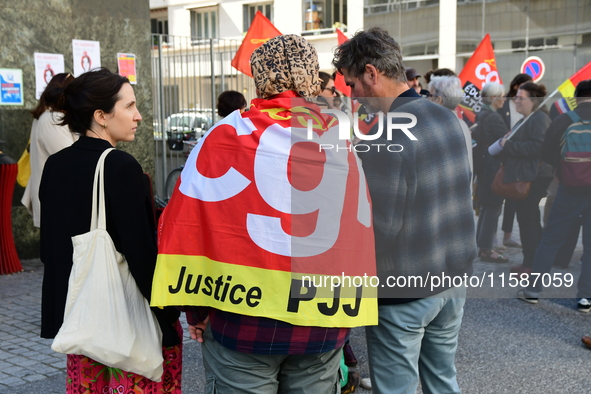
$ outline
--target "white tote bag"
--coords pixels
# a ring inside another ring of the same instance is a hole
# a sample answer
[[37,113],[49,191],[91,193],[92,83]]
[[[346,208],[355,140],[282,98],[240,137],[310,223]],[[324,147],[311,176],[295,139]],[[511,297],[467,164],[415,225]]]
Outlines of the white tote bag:
[[104,159],[112,149],[106,150],[101,156],[97,164],[94,180],[91,227],[90,232],[72,237],[73,247],[73,265],[69,280],[64,321],[51,346],[54,351],[67,354],[80,354],[91,358],[110,367],[138,374],[155,381],[159,382],[163,373],[162,334],[157,321],[131,274],[124,256],[117,251],[110,236],[106,230],[106,221],[104,187]]

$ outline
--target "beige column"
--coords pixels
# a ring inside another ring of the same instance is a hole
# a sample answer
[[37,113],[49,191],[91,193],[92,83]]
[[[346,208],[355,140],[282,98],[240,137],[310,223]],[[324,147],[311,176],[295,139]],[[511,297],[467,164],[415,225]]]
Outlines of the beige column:
[[457,0],[440,0],[439,9],[439,55],[438,68],[448,68],[455,71],[456,67],[456,33],[457,11]]

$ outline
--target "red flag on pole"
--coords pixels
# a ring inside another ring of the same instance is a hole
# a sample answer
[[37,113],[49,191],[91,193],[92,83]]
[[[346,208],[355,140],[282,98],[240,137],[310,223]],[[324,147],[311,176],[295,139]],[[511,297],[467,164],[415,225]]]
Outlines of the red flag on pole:
[[[335,76],[334,84],[337,90],[339,90],[344,96],[351,97],[351,91],[350,87],[346,85],[343,75],[337,72]],[[340,30],[341,29],[336,29],[338,40],[338,46],[349,40]]]
[[260,11],[257,11],[251,24],[251,25],[246,34],[241,45],[235,55],[231,63],[231,65],[239,71],[251,77],[252,77],[250,62],[250,58],[254,50],[270,39],[282,34]]
[[476,113],[480,111],[481,103],[480,91],[484,85],[489,82],[493,82],[502,83],[501,79],[497,70],[495,57],[489,34],[487,34],[476,49],[462,70],[459,76],[464,90],[464,96],[460,106],[467,118],[473,121]]

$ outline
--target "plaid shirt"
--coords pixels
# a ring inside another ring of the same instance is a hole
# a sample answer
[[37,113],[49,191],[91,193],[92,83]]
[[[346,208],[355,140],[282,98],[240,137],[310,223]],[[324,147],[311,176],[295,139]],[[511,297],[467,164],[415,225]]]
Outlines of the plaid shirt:
[[205,317],[205,313],[209,312],[209,323],[214,339],[226,348],[243,353],[266,354],[308,354],[323,353],[341,347],[348,338],[350,329],[346,328],[329,328],[296,326],[273,319],[249,316],[226,312],[212,308],[185,307],[188,323],[194,325]]
[[[417,124],[409,130],[418,140],[411,140],[401,130],[395,129],[389,141],[382,137],[367,144],[401,144],[404,150],[397,153],[374,149],[358,153],[362,161],[372,201],[376,247],[377,268],[381,283],[386,283],[387,276],[421,277],[424,283],[428,283],[430,277],[437,275],[461,276],[472,271],[472,261],[476,255],[475,230],[471,201],[471,175],[465,141],[459,121],[451,111],[426,99],[422,99],[410,89],[394,100],[389,112],[410,113],[417,117]],[[443,286],[431,290],[429,286],[394,287],[379,287],[380,304],[402,303],[436,294],[451,287]],[[393,124],[409,123],[408,118],[394,118]],[[383,133],[385,137],[387,129],[384,124]]]

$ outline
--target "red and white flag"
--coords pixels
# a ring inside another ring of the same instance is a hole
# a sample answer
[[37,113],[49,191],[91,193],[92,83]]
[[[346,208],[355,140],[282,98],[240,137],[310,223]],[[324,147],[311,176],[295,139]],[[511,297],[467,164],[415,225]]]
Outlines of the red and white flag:
[[359,282],[376,274],[374,240],[369,195],[360,161],[350,149],[349,130],[340,133],[335,119],[322,114],[319,108],[288,91],[267,100],[255,99],[246,113],[233,112],[208,131],[191,152],[172,197],[159,221],[159,252],[152,293],[152,306],[179,305],[208,306],[235,313],[271,318],[303,326],[348,327],[377,324],[377,301],[374,287]]
[[480,92],[485,84],[489,82],[503,83],[502,82],[497,69],[494,52],[489,34],[487,34],[476,49],[464,67],[459,75],[464,91],[464,96],[459,106],[460,106],[465,116],[473,122],[475,118],[475,114],[479,112],[481,107],[481,99]]

